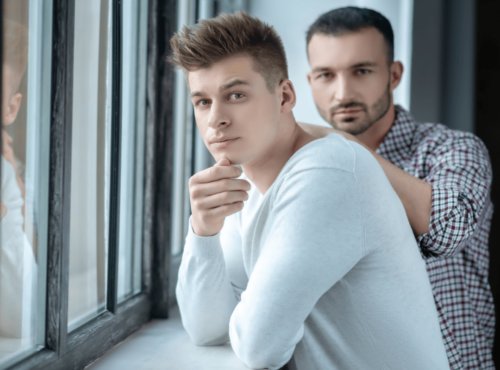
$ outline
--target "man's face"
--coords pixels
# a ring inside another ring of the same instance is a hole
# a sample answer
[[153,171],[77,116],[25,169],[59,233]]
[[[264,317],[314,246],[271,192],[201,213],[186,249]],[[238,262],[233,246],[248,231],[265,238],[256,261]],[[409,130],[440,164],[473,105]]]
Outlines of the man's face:
[[22,99],[22,95],[19,93],[15,93],[19,85],[21,77],[13,68],[6,64],[3,65],[2,84],[2,125],[6,126],[12,124],[16,118],[21,104]]
[[248,56],[237,56],[224,59],[207,68],[195,70],[188,73],[188,80],[197,126],[208,149],[217,161],[223,157],[229,159],[231,164],[240,165],[248,164],[261,160],[272,150],[273,145],[278,139],[281,109],[281,103],[277,88],[275,93],[270,93],[266,86],[266,82],[261,74],[255,71],[252,58]]
[[368,28],[338,36],[315,34],[308,45],[309,60],[312,72],[308,73],[308,78],[319,113],[334,128],[356,135],[362,133],[386,114],[391,104],[393,87],[390,83],[390,72],[387,63],[387,47],[382,34],[376,28]]

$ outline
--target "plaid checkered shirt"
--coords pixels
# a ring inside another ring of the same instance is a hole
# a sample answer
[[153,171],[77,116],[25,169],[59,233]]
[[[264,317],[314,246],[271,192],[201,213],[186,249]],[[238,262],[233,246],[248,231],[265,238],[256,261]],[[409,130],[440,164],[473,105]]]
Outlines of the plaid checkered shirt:
[[391,129],[377,150],[378,154],[408,173],[429,183],[432,187],[432,205],[429,232],[416,238],[426,263],[439,316],[441,329],[451,369],[494,369],[492,357],[495,323],[493,298],[488,281],[489,258],[488,239],[493,209],[490,197],[492,171],[487,148],[474,134],[452,130],[441,124],[417,123],[401,106],[396,106],[396,119]]

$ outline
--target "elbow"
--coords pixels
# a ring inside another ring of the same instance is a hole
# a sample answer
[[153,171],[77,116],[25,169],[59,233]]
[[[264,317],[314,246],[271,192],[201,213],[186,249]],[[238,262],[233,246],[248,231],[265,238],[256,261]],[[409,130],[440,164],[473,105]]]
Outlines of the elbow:
[[283,361],[281,356],[276,353],[263,349],[261,345],[260,348],[250,348],[242,353],[240,358],[246,366],[252,369],[276,369],[280,368],[285,365],[287,361]]
[[291,357],[293,353],[293,349],[290,351],[284,351],[279,349],[274,345],[268,341],[262,340],[249,340],[240,342],[231,338],[231,343],[235,352],[243,363],[248,367],[252,369],[278,369],[285,365]]
[[470,241],[470,237],[462,237],[461,239],[450,242],[442,243],[438,241],[426,241],[419,243],[422,253],[425,258],[432,257],[436,259],[444,259],[448,258],[453,257],[459,254],[463,249]]
[[275,327],[267,320],[259,320],[247,312],[244,320],[238,319],[238,313],[236,310],[230,321],[229,329],[231,344],[235,353],[242,362],[251,369],[278,369],[286,365],[291,358],[294,352],[296,344],[302,339],[304,326],[305,325],[301,324],[297,331],[291,330],[283,331],[276,331],[276,327],[282,327],[281,323]]

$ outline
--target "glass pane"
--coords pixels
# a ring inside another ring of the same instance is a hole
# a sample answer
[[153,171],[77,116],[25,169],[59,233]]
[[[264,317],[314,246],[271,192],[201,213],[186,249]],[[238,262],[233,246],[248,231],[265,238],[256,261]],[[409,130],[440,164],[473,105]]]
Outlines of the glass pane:
[[44,342],[46,247],[47,233],[48,167],[50,95],[51,1],[4,1],[3,36],[2,94],[2,128],[0,246],[0,361],[4,366],[30,354],[41,347]]
[[[189,98],[189,93],[182,70],[176,71],[175,82],[174,105],[174,158],[172,206],[172,214],[176,216],[172,218],[171,254],[175,257],[172,262],[180,261],[180,256],[184,243],[184,239],[188,229],[190,213],[190,208],[188,186],[189,179],[193,173],[193,140],[196,144],[192,103]],[[181,30],[184,25],[188,26],[195,23],[196,15],[196,0],[180,0],[178,6],[178,29]],[[175,281],[177,274],[174,267],[171,272],[173,281]]]
[[118,303],[141,291],[142,237],[143,172],[145,128],[145,88],[147,44],[147,2],[135,0],[123,0],[122,43],[122,76],[121,151],[119,248],[118,283]]
[[108,0],[77,0],[75,4],[75,18],[73,102],[72,151],[70,232],[69,298],[68,329],[70,331],[92,318],[105,309],[106,293],[106,276],[107,256],[109,172],[110,118],[110,71],[109,56],[111,44],[110,35],[110,5]]

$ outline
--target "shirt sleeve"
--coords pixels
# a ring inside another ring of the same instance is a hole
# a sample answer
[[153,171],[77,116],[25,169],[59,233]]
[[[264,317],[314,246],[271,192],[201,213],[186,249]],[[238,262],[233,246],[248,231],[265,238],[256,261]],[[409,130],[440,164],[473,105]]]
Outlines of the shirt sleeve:
[[418,237],[418,242],[423,254],[427,257],[432,256],[440,258],[444,258],[455,255],[461,251],[475,231],[487,204],[489,200],[492,177],[492,170],[487,150],[484,145],[475,135],[461,132],[459,137],[451,137],[437,147],[429,157],[430,171],[428,176],[424,180],[432,186],[432,202],[429,232]]
[[1,189],[2,201],[8,210],[0,223],[0,238],[1,242],[0,249],[0,335],[6,337],[25,338],[30,336],[34,327],[34,305],[36,293],[37,267],[32,248],[23,230],[24,220],[21,209],[24,203],[20,190],[15,177],[15,172],[11,164],[2,157],[2,184]]
[[[229,339],[228,333],[230,317],[244,288],[244,269],[241,254],[241,238],[233,215],[225,219],[223,230],[215,236],[203,237],[196,235],[193,231],[190,223],[182,260],[179,271],[179,276],[176,291],[176,295],[183,325],[193,342],[198,345],[220,345],[226,343]],[[222,239],[224,247],[220,244]]]
[[230,326],[231,345],[239,358],[249,367],[255,369],[278,369],[289,361],[304,332],[304,323],[319,299],[364,256],[364,234],[356,181],[351,173],[330,169],[313,169],[304,171],[286,179],[278,191],[262,235],[255,235],[253,239],[260,238],[260,253],[250,276],[248,285],[231,317]]

